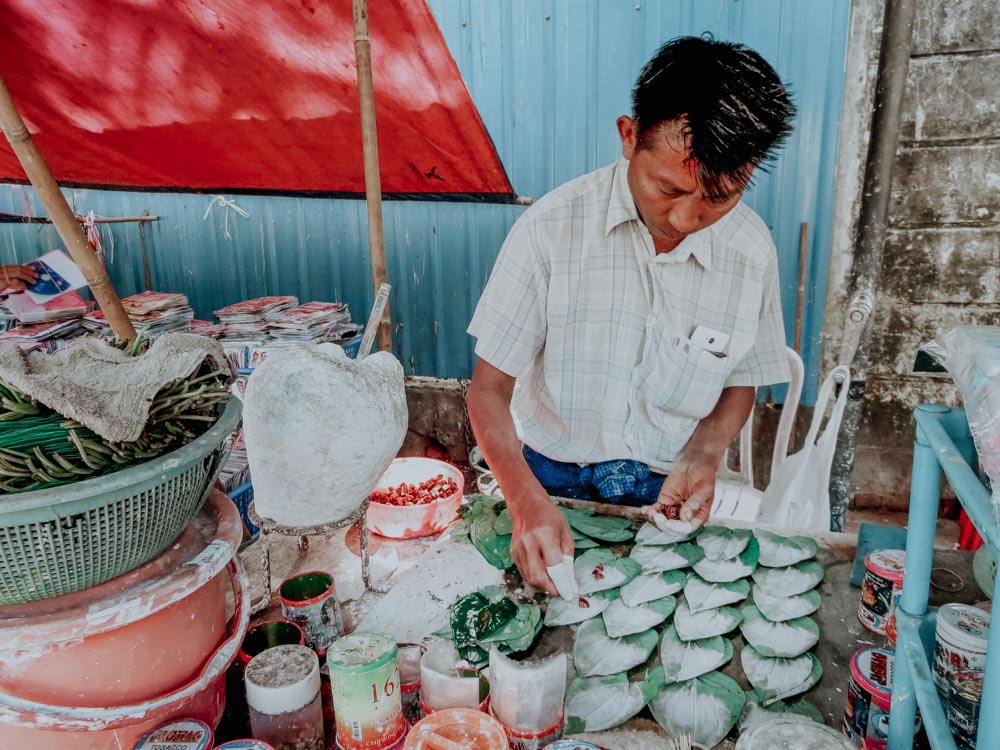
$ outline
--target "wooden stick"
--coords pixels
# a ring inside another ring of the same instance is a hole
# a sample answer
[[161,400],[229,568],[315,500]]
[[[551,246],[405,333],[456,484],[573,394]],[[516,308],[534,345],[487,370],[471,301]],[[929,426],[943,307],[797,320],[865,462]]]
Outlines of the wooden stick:
[[[159,217],[151,215],[146,214],[134,217],[97,217],[93,220],[95,224],[133,223],[142,223],[159,221]],[[28,217],[0,212],[0,222],[4,223],[53,224],[52,220],[45,217]],[[77,216],[77,221],[82,223],[85,218]]]
[[807,266],[807,253],[808,223],[803,222],[800,227],[799,277],[794,338],[794,347],[795,352],[801,352],[801,345],[804,311],[804,302]]
[[[373,289],[376,294],[387,278],[385,254],[380,173],[369,32],[367,0],[353,0],[353,13],[355,32],[355,46],[360,107],[370,254]],[[378,329],[378,342],[380,351],[392,352],[392,340],[389,308],[386,304]]]
[[108,277],[106,270],[87,241],[84,233],[25,125],[5,83],[0,76],[0,127],[7,139],[73,259],[80,269],[84,277],[115,335],[125,341],[134,340],[136,333]]

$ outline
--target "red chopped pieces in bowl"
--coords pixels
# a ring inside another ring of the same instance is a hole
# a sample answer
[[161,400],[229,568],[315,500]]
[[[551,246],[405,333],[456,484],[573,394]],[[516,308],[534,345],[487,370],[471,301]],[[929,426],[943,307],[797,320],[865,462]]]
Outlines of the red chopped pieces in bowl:
[[452,478],[440,474],[419,484],[409,483],[403,483],[383,491],[377,490],[372,492],[369,498],[371,502],[398,506],[409,506],[426,504],[449,497],[459,490],[457,484]]

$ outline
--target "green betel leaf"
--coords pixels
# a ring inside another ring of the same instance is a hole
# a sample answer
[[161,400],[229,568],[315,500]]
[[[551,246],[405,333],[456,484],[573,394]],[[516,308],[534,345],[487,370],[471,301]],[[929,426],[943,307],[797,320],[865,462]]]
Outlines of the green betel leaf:
[[764,530],[754,530],[760,547],[760,555],[759,564],[768,567],[786,567],[815,557],[819,547],[815,540],[804,536],[797,536],[787,537]]
[[505,506],[499,513],[494,524],[494,531],[499,535],[512,535],[514,527],[514,521],[508,509]]
[[629,557],[640,565],[643,573],[658,573],[690,567],[696,563],[704,557],[704,552],[696,543],[684,543],[671,546],[653,546],[635,545]]
[[496,516],[493,511],[493,506],[484,508],[467,519],[469,537],[472,543],[489,564],[501,570],[507,570],[513,566],[513,559],[510,552],[511,536],[499,535],[495,531]]
[[574,540],[575,550],[577,551],[596,548],[601,546],[600,543],[581,533],[570,527],[570,530]]
[[594,618],[580,625],[575,639],[573,653],[577,673],[582,677],[609,675],[625,672],[645,662],[655,648],[658,641],[658,635],[653,629],[620,638],[612,638],[608,635],[601,618]]
[[597,596],[582,596],[577,599],[569,602],[561,598],[551,598],[548,604],[544,620],[545,625],[551,627],[577,624],[598,616],[610,606],[612,600]]
[[751,537],[742,553],[737,557],[732,559],[719,561],[711,561],[706,558],[693,566],[694,571],[705,580],[712,583],[729,583],[747,577],[752,574],[756,567],[759,554],[759,547],[755,539]]
[[574,569],[580,596],[619,587],[628,583],[640,574],[641,568],[637,563],[627,558],[617,556],[609,549],[600,548],[589,550],[575,560]]
[[688,573],[679,569],[662,573],[654,573],[642,574],[620,588],[620,597],[626,605],[631,607],[668,596],[675,595],[681,591],[688,579]]
[[808,560],[794,565],[780,568],[759,567],[753,574],[753,579],[764,592],[773,596],[796,596],[804,593],[818,586],[823,580],[825,573],[823,566],[813,560]]
[[612,601],[602,615],[607,633],[612,637],[621,637],[641,632],[659,626],[673,613],[677,605],[676,597],[669,596],[632,607],[627,606],[620,598]]
[[689,524],[683,524],[683,528],[672,530],[659,528],[654,523],[646,522],[638,531],[636,537],[636,543],[648,546],[665,546],[688,541],[696,537],[700,531],[691,529]]
[[745,640],[764,656],[791,658],[799,656],[815,646],[819,639],[819,628],[812,619],[804,617],[782,622],[772,622],[766,619],[757,607],[751,604],[742,609],[743,620],[740,627]]
[[744,673],[752,686],[764,696],[763,706],[767,706],[774,702],[806,691],[818,682],[822,675],[822,665],[811,652],[795,658],[785,658],[767,657],[761,654],[752,645],[746,645],[741,652],[741,662]]
[[664,673],[665,683],[675,683],[695,678],[718,669],[731,660],[733,655],[733,647],[728,639],[718,636],[685,642],[680,639],[673,624],[664,629],[660,645],[660,658]]
[[727,634],[740,625],[741,617],[740,611],[731,607],[721,607],[696,613],[692,612],[688,601],[682,601],[678,606],[674,614],[674,624],[681,641],[691,641]]
[[750,591],[750,583],[746,580],[740,580],[724,583],[710,583],[694,573],[689,577],[684,589],[685,598],[692,613],[695,613],[739,602],[747,598]]
[[567,734],[601,731],[618,726],[634,716],[657,694],[661,675],[651,673],[646,679],[636,682],[630,682],[625,674],[618,674],[602,677],[576,678],[568,687],[566,699],[566,721],[565,730]]
[[733,529],[721,526],[706,527],[697,539],[697,543],[705,552],[705,559],[716,562],[733,559],[743,553],[753,536],[752,532],[748,529]]
[[626,518],[596,515],[569,508],[560,508],[570,527],[591,538],[614,543],[631,541],[634,537],[630,529],[631,521]]
[[803,594],[792,596],[777,596],[769,594],[755,583],[752,588],[753,602],[767,619],[773,622],[781,622],[811,615],[819,609],[821,604],[821,597],[817,591],[809,591]]
[[664,686],[649,705],[656,721],[673,737],[688,735],[693,743],[709,748],[714,747],[726,737],[736,722],[745,702],[745,695],[733,679],[719,672],[711,672],[703,676],[684,682]]

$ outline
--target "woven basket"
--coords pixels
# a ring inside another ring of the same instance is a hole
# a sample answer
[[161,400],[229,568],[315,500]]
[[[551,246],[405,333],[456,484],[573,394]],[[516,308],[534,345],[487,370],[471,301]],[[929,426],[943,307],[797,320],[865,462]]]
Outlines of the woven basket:
[[28,602],[74,592],[102,583],[136,568],[167,549],[199,511],[225,459],[226,439],[240,421],[241,402],[230,396],[219,419],[209,430],[188,444],[161,457],[107,475],[59,487],[0,497],[0,605]]

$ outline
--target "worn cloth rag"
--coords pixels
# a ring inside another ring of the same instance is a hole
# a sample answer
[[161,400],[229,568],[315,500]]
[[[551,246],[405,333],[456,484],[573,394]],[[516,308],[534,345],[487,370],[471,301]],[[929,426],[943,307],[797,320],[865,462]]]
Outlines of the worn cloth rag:
[[232,369],[220,344],[213,339],[193,334],[171,333],[159,337],[145,354],[133,356],[97,339],[84,338],[53,354],[23,351],[11,342],[0,343],[0,379],[60,414],[77,421],[107,440],[114,442],[130,442],[139,438],[145,428],[153,399],[160,390],[174,380],[188,377],[197,371],[206,359],[232,377]]

